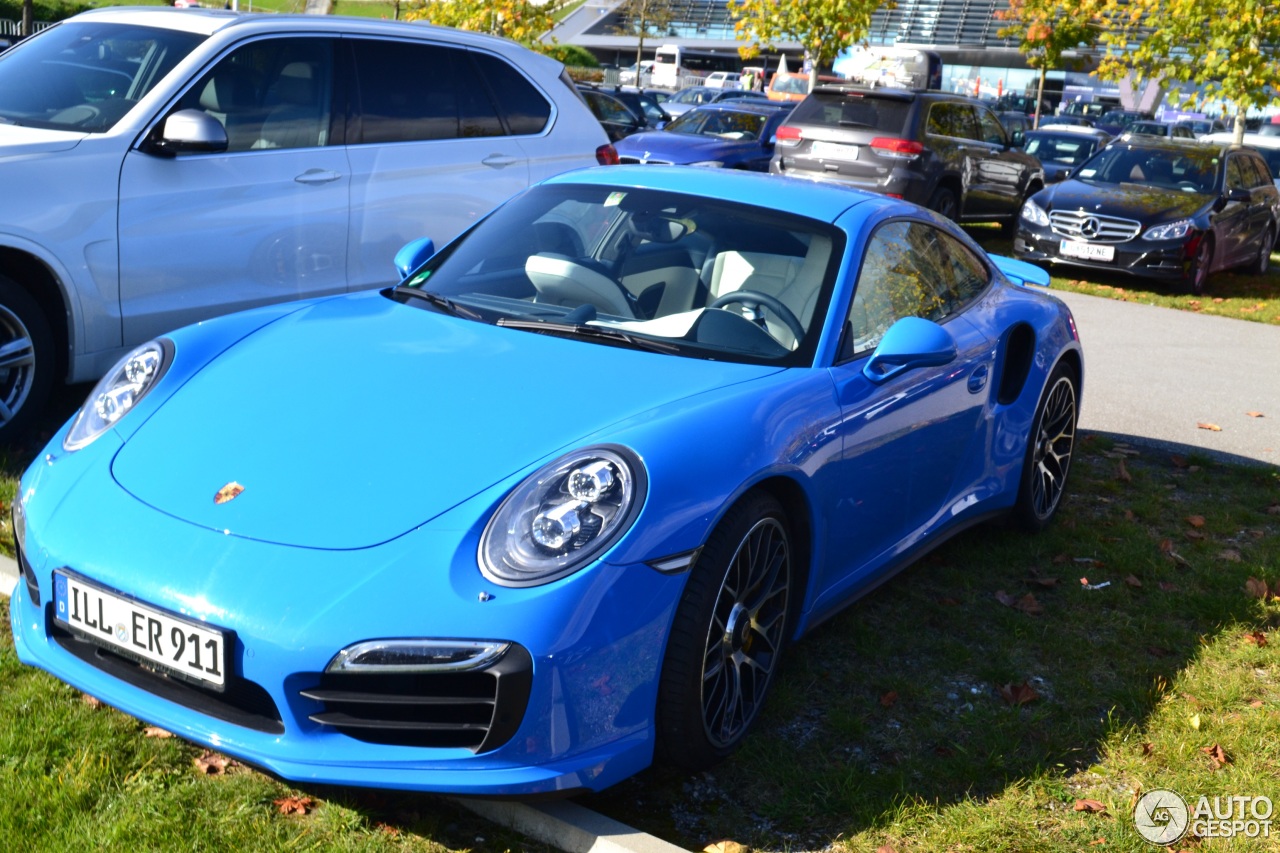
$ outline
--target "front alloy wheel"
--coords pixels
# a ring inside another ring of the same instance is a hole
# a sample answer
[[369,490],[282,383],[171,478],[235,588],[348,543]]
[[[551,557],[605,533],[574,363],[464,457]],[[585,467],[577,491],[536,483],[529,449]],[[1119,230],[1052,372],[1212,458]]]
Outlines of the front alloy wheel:
[[1060,364],[1053,372],[1043,394],[1028,443],[1015,514],[1025,528],[1038,532],[1049,524],[1062,501],[1075,443],[1077,416],[1077,392],[1074,372],[1068,366]]

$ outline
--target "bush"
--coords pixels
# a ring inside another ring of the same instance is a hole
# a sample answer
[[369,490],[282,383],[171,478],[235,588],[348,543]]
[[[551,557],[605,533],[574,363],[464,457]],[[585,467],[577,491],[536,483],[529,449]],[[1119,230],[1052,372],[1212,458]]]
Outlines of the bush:
[[545,48],[544,52],[569,67],[582,68],[597,68],[599,64],[594,55],[586,48],[576,45],[558,43]]

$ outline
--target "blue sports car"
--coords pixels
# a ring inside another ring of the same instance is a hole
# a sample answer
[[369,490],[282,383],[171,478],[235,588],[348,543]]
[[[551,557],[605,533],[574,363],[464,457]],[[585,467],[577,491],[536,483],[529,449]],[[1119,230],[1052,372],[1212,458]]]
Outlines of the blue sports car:
[[789,643],[951,535],[992,516],[1011,516],[1033,531],[1049,523],[1063,497],[1073,449],[1083,373],[1082,352],[1068,308],[1038,288],[1048,275],[1022,262],[989,257],[952,223],[910,203],[836,186],[718,170],[619,166],[564,174],[517,196],[437,253],[426,240],[404,248],[398,287],[261,308],[181,329],[127,353],[24,475],[13,515],[22,577],[10,606],[18,656],[132,715],[294,781],[511,796],[605,788],[659,760],[696,770],[722,759],[748,736]]
[[795,104],[731,100],[697,107],[684,113],[661,129],[634,134],[614,143],[621,163],[697,165],[767,172],[774,149],[774,138],[778,128],[790,113]]

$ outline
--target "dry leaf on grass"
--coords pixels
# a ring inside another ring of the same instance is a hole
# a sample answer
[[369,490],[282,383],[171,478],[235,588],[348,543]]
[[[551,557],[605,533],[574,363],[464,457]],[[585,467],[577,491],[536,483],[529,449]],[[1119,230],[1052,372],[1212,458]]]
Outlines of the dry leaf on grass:
[[102,701],[91,695],[86,693],[81,693],[81,702],[88,707],[95,709],[102,707],[103,705]]
[[1266,581],[1251,576],[1247,580],[1245,586],[1245,590],[1249,596],[1264,600],[1276,595],[1276,591],[1270,588]]
[[1030,592],[1019,598],[1014,605],[1015,609],[1019,610],[1029,615],[1036,616],[1043,614],[1044,608]]
[[287,796],[273,801],[281,815],[305,815],[314,809],[315,803],[312,797],[306,796]]
[[1026,579],[1026,583],[1033,584],[1046,588],[1055,588],[1058,584],[1058,578],[1031,577]]
[[1099,801],[1092,799],[1077,799],[1074,804],[1074,810],[1092,813],[1103,813],[1107,811],[1107,806]]
[[1149,756],[1153,754],[1153,744],[1150,742],[1142,742],[1141,747],[1143,756]]
[[1258,709],[1264,707],[1264,703],[1262,699],[1257,699],[1250,702],[1249,705],[1252,708]]
[[1245,413],[1248,417],[1255,418],[1261,418],[1265,417],[1262,412],[1253,411],[1249,411]]
[[1132,475],[1127,471],[1123,457],[1118,462],[1118,468],[1117,479],[1126,483],[1132,482]]
[[193,762],[197,768],[208,775],[219,775],[239,765],[236,761],[206,748]]
[[1184,457],[1179,455],[1173,455],[1169,458],[1175,468],[1186,469],[1189,464],[1188,460]]
[[1167,592],[1174,592],[1178,590],[1177,585],[1171,582],[1165,581],[1160,581],[1158,584],[1159,590]]
[[175,736],[170,732],[157,726],[146,726],[143,731],[144,736],[150,738],[167,739]]
[[998,690],[1002,698],[1007,704],[1017,707],[1039,699],[1039,694],[1025,681],[1017,686],[1011,683],[1000,686]]
[[1223,431],[1220,425],[1208,422],[1198,422],[1196,426],[1200,429],[1212,431]]
[[1016,598],[1002,590],[998,590],[994,595],[997,601],[1003,605],[1009,607],[1013,607],[1016,602]]
[[1239,551],[1235,549],[1225,549],[1217,555],[1219,559],[1232,562],[1241,562],[1242,557]]
[[1185,532],[1184,534],[1187,539],[1194,541],[1202,541],[1207,539],[1207,534],[1202,531],[1194,529],[1192,529]]
[[895,691],[889,691],[879,697],[879,702],[883,708],[890,708],[895,704],[898,698],[898,693]]
[[1266,512],[1271,515],[1275,515],[1280,516],[1280,504],[1275,504],[1268,506]]
[[1124,580],[1125,584],[1133,588],[1140,588],[1143,586],[1141,580],[1131,574],[1126,576]]
[[890,845],[885,844],[877,848],[876,853],[897,853],[896,849]]
[[1213,770],[1217,770],[1229,763],[1231,760],[1224,750],[1220,745],[1215,743],[1212,746],[1200,748],[1202,752],[1209,756]]
[[1199,714],[1193,714],[1188,719],[1189,724],[1193,729],[1198,731],[1201,725],[1201,720]]
[[1195,528],[1202,528],[1205,524],[1205,520],[1203,516],[1195,515],[1190,515],[1185,519],[1188,524]]
[[1265,634],[1261,631],[1253,631],[1243,634],[1243,640],[1248,644],[1257,646],[1260,648],[1266,647],[1268,642]]

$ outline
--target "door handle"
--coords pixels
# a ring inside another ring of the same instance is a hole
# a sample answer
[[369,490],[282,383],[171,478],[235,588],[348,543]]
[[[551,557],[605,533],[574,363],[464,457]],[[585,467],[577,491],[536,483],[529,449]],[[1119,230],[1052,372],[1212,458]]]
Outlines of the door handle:
[[481,161],[484,165],[496,168],[502,168],[518,163],[518,158],[507,155],[495,153],[488,156]]
[[299,183],[313,185],[328,183],[339,179],[342,175],[331,170],[315,169],[310,169],[302,174],[297,176],[294,180]]

